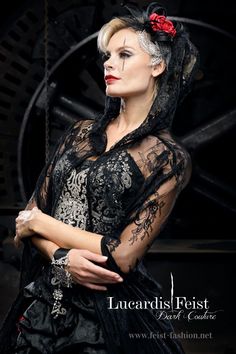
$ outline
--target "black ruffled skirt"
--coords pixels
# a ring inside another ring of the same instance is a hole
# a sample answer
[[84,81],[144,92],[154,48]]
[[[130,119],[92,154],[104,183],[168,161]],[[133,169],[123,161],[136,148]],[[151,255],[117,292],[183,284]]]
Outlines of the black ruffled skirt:
[[44,272],[43,276],[28,285],[25,289],[25,295],[31,303],[20,318],[18,325],[19,333],[15,353],[20,354],[47,354],[58,353],[99,354],[107,354],[106,347],[101,326],[95,311],[93,295],[93,291],[81,286],[74,285],[72,289],[63,288],[63,306],[67,311],[65,315],[60,315],[54,319],[51,313],[54,301],[52,296],[54,288],[50,283],[52,275],[49,266]]
[[[143,301],[153,300],[154,296],[160,296],[160,285],[143,269],[139,269],[126,276],[124,282],[109,286],[106,292],[96,291],[74,284],[72,288],[63,288],[64,295],[62,305],[67,311],[65,315],[59,315],[55,320],[51,313],[54,301],[53,296],[54,288],[51,284],[51,267],[47,266],[41,276],[25,288],[24,296],[29,300],[30,304],[22,315],[18,325],[19,333],[14,354],[50,354],[54,353],[67,354],[73,353],[82,354],[178,354],[185,354],[180,342],[168,335],[174,330],[169,320],[158,320],[155,311],[150,309],[138,310],[112,310],[108,308],[108,297],[123,301]],[[149,333],[157,333],[161,336],[149,338]],[[140,333],[140,338],[132,337],[131,333]],[[143,337],[143,333],[147,333],[147,338]]]

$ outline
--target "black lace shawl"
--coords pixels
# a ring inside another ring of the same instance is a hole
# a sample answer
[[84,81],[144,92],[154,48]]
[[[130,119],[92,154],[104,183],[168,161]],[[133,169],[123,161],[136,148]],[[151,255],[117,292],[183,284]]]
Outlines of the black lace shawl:
[[[33,195],[28,204],[27,208],[37,205],[43,212],[52,215],[64,182],[62,177],[55,186],[52,181],[51,174],[56,164],[65,152],[69,152],[70,167],[65,175],[69,173],[71,168],[80,165],[84,160],[92,157],[103,158],[111,155],[118,151],[126,151],[140,170],[144,178],[144,182],[140,188],[140,192],[133,196],[133,201],[127,213],[126,224],[120,235],[103,236],[101,244],[102,253],[109,257],[108,264],[109,268],[122,274],[126,280],[121,284],[108,287],[108,293],[94,292],[95,303],[107,343],[109,354],[145,353],[143,348],[147,348],[147,353],[182,353],[181,346],[175,341],[150,341],[145,344],[145,340],[135,341],[130,341],[127,336],[127,332],[157,332],[157,323],[161,332],[171,331],[171,326],[168,322],[162,321],[157,322],[152,313],[147,311],[133,311],[126,314],[122,311],[107,311],[107,296],[116,296],[121,300],[144,300],[151,299],[159,290],[158,286],[138,264],[165,224],[179,194],[189,180],[190,160],[187,151],[173,139],[169,131],[177,105],[184,97],[189,90],[194,77],[197,60],[197,52],[184,31],[176,38],[168,70],[163,74],[158,83],[159,87],[157,96],[145,121],[134,131],[127,135],[115,144],[109,151],[105,153],[106,143],[106,135],[105,131],[108,123],[118,115],[120,106],[120,99],[107,97],[106,102],[105,113],[94,121],[88,120],[76,122],[62,137],[49,163],[45,166],[39,178]],[[22,266],[21,290],[17,299],[7,317],[0,335],[0,345],[1,353],[11,353],[11,344],[15,339],[17,318],[22,314],[25,304],[23,297],[23,287],[35,279],[40,272],[45,261],[34,248],[28,239],[25,244]],[[127,257],[120,257],[123,253]]]

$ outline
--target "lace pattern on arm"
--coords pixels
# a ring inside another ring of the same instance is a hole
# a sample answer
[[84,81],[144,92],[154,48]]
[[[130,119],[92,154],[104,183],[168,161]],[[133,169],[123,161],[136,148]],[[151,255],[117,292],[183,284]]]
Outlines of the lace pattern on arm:
[[[145,177],[144,186],[139,190],[141,191],[134,206],[133,214],[130,219],[131,221],[123,230],[119,236],[119,240],[114,240],[110,237],[103,240],[102,241],[118,267],[122,272],[127,273],[134,269],[150,247],[165,225],[168,218],[175,204],[177,197],[182,189],[182,185],[185,174],[186,164],[184,153],[176,147],[175,155],[168,147],[160,142],[154,146],[143,151],[141,150],[136,152],[136,163]],[[145,192],[149,185],[154,186],[152,194]]]

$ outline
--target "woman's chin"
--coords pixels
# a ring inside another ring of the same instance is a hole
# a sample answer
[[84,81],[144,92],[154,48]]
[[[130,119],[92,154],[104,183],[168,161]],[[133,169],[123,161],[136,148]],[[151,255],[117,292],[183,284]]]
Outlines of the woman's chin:
[[119,91],[111,89],[108,87],[107,87],[106,91],[106,95],[112,97],[121,97],[122,95],[123,94]]
[[117,95],[112,92],[108,91],[106,91],[106,96],[113,97],[117,97]]

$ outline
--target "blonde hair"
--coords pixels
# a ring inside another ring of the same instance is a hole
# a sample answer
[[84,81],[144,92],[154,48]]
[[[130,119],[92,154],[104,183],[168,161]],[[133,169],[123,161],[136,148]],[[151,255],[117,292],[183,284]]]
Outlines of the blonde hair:
[[102,27],[99,32],[97,42],[99,51],[104,52],[106,52],[107,46],[112,36],[117,32],[122,29],[127,28],[129,27],[125,21],[121,19],[117,18],[115,18],[113,19],[104,25]]

